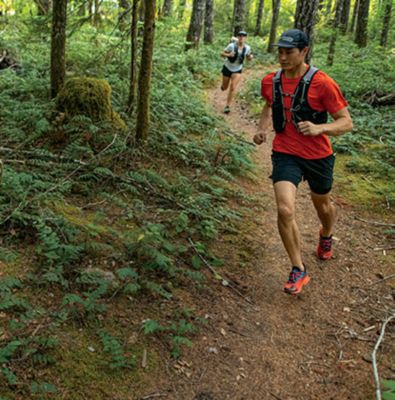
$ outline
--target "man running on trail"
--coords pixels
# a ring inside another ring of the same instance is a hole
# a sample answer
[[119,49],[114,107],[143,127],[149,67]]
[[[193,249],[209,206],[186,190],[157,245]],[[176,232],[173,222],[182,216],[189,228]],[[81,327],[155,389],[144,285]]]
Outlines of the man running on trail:
[[230,112],[230,107],[235,95],[238,84],[240,82],[244,59],[251,60],[253,59],[250,46],[245,43],[247,35],[246,31],[240,31],[237,36],[237,41],[229,44],[221,54],[222,57],[226,57],[227,59],[224,64],[222,70],[222,81],[221,90],[225,91],[229,88],[226,105],[223,112],[227,114]]
[[[272,176],[278,215],[278,228],[282,241],[290,259],[292,267],[289,277],[283,288],[286,293],[295,295],[301,292],[303,286],[309,282],[306,267],[302,260],[300,235],[295,218],[295,203],[298,184],[303,180],[307,180],[311,193],[311,198],[321,223],[318,246],[316,252],[319,259],[328,261],[332,256],[332,234],[336,218],[336,208],[329,198],[333,180],[333,170],[335,159],[328,136],[338,136],[352,130],[353,124],[347,108],[348,104],[335,81],[323,72],[305,63],[305,57],[309,50],[309,40],[305,33],[297,29],[291,29],[282,34],[277,44],[279,61],[281,69],[264,77],[261,83],[261,93],[266,102],[262,110],[257,133],[254,137],[254,142],[259,145],[266,141],[266,131],[273,125],[276,134],[273,142],[272,163],[273,167]],[[328,113],[332,116],[333,122],[327,122]]]

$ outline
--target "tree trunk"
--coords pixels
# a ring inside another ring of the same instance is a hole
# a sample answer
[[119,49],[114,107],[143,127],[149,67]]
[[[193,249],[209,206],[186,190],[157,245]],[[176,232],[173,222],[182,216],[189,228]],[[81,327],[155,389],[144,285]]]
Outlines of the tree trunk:
[[144,0],[142,0],[140,3],[139,12],[138,10],[140,24],[141,23],[142,23],[138,30],[138,36],[143,36],[144,30],[144,26],[143,28],[144,23],[145,13],[145,5],[146,1]]
[[214,0],[206,0],[205,16],[204,21],[205,26],[204,35],[204,43],[209,44],[213,43],[214,35],[214,28],[213,24],[214,18]]
[[233,34],[236,36],[239,31],[244,30],[245,17],[246,5],[246,0],[235,0],[234,5],[234,15]]
[[51,42],[51,97],[53,98],[57,96],[64,83],[65,75],[65,54],[66,32],[67,8],[67,0],[54,0],[53,5],[52,25]]
[[343,9],[344,3],[348,0],[337,0],[335,15],[335,19],[332,25],[332,33],[330,41],[328,54],[327,61],[327,65],[329,66],[333,65],[335,51],[336,39],[337,41],[338,28],[341,23],[341,18],[343,14]]
[[261,31],[262,19],[263,16],[264,0],[259,0],[259,2],[257,12],[257,16],[255,29],[254,34],[255,36],[259,36]]
[[279,14],[281,2],[281,0],[272,0],[272,20],[269,39],[268,48],[267,52],[268,51],[269,53],[273,52],[273,46],[275,42],[276,38],[276,34],[278,21]]
[[118,18],[119,28],[121,32],[125,31],[128,24],[127,22],[128,20],[127,16],[128,16],[131,7],[130,0],[119,0],[119,9]]
[[349,19],[350,11],[351,0],[345,0],[343,1],[342,12],[340,18],[339,27],[340,25],[340,30],[342,34],[346,34],[348,27],[348,23]]
[[93,23],[93,13],[94,15],[93,6],[93,0],[89,0],[87,6],[88,4],[88,13],[90,22]]
[[181,0],[179,1],[178,12],[178,18],[179,20],[183,20],[185,8],[186,8],[186,0]]
[[34,0],[37,6],[37,13],[39,16],[43,16],[48,15],[51,7],[51,0]]
[[173,4],[173,0],[165,0],[163,5],[163,9],[162,13],[164,17],[168,17],[172,15]]
[[355,0],[353,11],[352,19],[350,29],[350,33],[354,34],[355,26],[357,21],[357,17],[358,13],[359,5],[360,0]]
[[383,19],[383,24],[380,41],[380,45],[384,47],[387,45],[387,42],[390,25],[392,9],[392,0],[386,0]]
[[101,22],[100,5],[100,1],[98,0],[94,0],[94,7],[93,22],[94,26],[99,26]]
[[131,52],[130,75],[130,81],[128,103],[128,111],[130,115],[133,111],[137,90],[137,37],[138,12],[138,6],[139,0],[133,0],[131,29],[130,33],[131,37]]
[[139,90],[137,116],[136,133],[136,140],[140,142],[148,137],[149,127],[150,99],[151,78],[152,72],[152,65],[154,42],[155,18],[156,4],[156,0],[145,0],[144,33],[139,80]]
[[360,0],[357,19],[355,38],[355,43],[361,48],[366,47],[367,43],[367,31],[369,11],[370,0]]
[[314,42],[314,28],[317,21],[317,17],[318,5],[319,4],[318,0],[298,0],[297,3],[295,15],[295,21],[294,28],[299,29],[305,32],[309,38],[309,47],[310,49],[305,61],[309,64],[312,57],[313,48]]
[[193,5],[189,28],[186,39],[187,41],[185,48],[185,50],[198,47],[202,30],[205,10],[205,0],[193,0]]

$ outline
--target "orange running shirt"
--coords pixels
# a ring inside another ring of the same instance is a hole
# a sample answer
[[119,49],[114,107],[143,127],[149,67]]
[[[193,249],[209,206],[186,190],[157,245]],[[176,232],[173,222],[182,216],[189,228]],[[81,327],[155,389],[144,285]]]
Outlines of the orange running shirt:
[[[273,142],[273,151],[295,155],[307,159],[318,159],[326,157],[333,153],[331,143],[328,137],[324,134],[317,136],[305,136],[298,132],[295,126],[292,122],[287,122],[284,131],[275,135]],[[331,114],[333,114],[345,108],[348,104],[335,81],[322,71],[318,71],[314,76],[311,82],[308,92],[308,103],[315,111],[326,111]],[[270,73],[263,78],[261,82],[261,94],[271,107],[273,98],[273,78],[276,73]],[[282,74],[281,80],[282,86],[283,93],[293,94],[301,78],[287,78]],[[284,107],[289,109],[291,105],[291,97],[287,96],[283,96]],[[285,110],[287,120],[291,120],[290,110]]]

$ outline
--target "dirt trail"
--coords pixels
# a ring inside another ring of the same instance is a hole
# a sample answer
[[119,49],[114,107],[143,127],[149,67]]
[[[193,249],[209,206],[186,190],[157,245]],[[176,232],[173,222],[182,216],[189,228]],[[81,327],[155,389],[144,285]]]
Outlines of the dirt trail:
[[[336,227],[335,259],[325,262],[318,261],[314,254],[318,236],[319,224],[305,184],[300,187],[297,204],[298,221],[303,239],[303,255],[312,280],[298,299],[281,292],[290,266],[277,231],[275,206],[270,178],[271,137],[267,144],[257,148],[255,159],[262,173],[257,183],[243,182],[243,186],[251,195],[264,196],[265,208],[257,206],[251,221],[246,221],[246,230],[237,239],[233,236],[220,239],[223,254],[228,254],[229,270],[240,291],[251,303],[228,288],[220,287],[214,297],[202,295],[199,301],[202,310],[207,309],[208,323],[192,348],[185,353],[181,361],[169,365],[167,387],[158,388],[158,393],[166,393],[166,399],[189,400],[262,400],[266,399],[295,400],[329,399],[344,400],[365,400],[374,398],[374,384],[371,364],[368,359],[376,341],[380,322],[393,306],[394,286],[391,280],[371,285],[380,280],[377,274],[387,276],[394,271],[386,257],[379,257],[374,248],[386,246],[380,228],[368,225],[356,219],[356,211],[339,199],[335,186],[334,199],[339,205],[339,220]],[[395,379],[395,366],[394,325],[389,329],[380,354],[384,354],[379,361],[381,377]],[[248,117],[243,105],[237,103],[225,118],[236,133],[245,132],[246,139],[251,140],[256,128]],[[209,101],[218,113],[222,113],[226,95],[216,88],[208,92]],[[243,76],[243,83],[252,75],[251,71]]]

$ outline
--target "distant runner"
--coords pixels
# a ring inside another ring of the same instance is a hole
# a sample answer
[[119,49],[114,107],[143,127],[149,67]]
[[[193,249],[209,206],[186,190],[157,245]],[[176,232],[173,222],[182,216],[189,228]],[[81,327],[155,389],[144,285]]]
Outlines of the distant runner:
[[230,43],[221,54],[222,57],[226,57],[227,59],[224,64],[222,70],[222,81],[221,90],[225,91],[229,88],[226,105],[223,112],[227,114],[230,112],[230,107],[236,93],[236,89],[240,81],[244,59],[252,60],[253,56],[251,52],[251,47],[245,43],[247,35],[246,31],[240,31],[237,36],[237,41]]
[[[301,238],[295,218],[295,203],[298,184],[303,180],[307,180],[311,191],[311,198],[320,220],[319,241],[316,253],[319,260],[329,260],[332,256],[332,235],[336,218],[336,209],[330,198],[333,179],[333,170],[335,161],[329,136],[338,136],[352,130],[353,124],[347,108],[348,104],[335,81],[323,72],[305,63],[305,57],[309,50],[309,39],[305,33],[297,29],[291,29],[282,34],[278,43],[278,56],[281,69],[264,77],[261,83],[261,93],[266,102],[262,110],[257,133],[254,137],[254,142],[259,145],[266,141],[266,133],[272,124],[276,133],[273,143],[272,162],[273,168],[272,175],[278,215],[278,228],[282,241],[290,259],[292,267],[289,277],[283,288],[286,293],[297,295],[310,280],[301,253]],[[333,122],[328,123],[328,113],[332,116]]]

